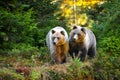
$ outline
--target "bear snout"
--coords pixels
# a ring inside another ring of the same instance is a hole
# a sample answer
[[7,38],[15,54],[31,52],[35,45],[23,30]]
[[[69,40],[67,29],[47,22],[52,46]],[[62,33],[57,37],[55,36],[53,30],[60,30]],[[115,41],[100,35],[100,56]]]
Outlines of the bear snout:
[[73,37],[73,40],[77,40],[78,39],[78,35],[76,33]]
[[76,38],[73,38],[74,43],[76,40]]
[[56,42],[53,42],[53,45],[56,45]]

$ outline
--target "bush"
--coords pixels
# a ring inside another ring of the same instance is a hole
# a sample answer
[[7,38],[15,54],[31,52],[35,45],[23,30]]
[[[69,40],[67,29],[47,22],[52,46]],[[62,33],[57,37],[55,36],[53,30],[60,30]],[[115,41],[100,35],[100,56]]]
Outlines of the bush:
[[50,62],[51,61],[50,52],[47,47],[41,47],[39,53],[38,57],[40,61],[45,62]]
[[37,23],[34,22],[34,18],[33,20],[32,17],[33,12],[31,8],[28,12],[14,13],[8,12],[10,11],[2,10],[0,12],[0,17],[1,15],[0,20],[0,38],[2,42],[1,43],[0,48],[3,49],[11,49],[15,47],[12,45],[19,43],[24,43],[28,44],[33,45],[34,43],[33,33],[36,28]]
[[120,65],[119,58],[120,60],[119,56],[114,56],[110,54],[103,51],[104,50],[99,49],[99,51],[96,58],[93,62],[94,63],[92,67],[95,68],[93,70],[94,78],[97,80],[109,80],[110,79],[115,80],[119,80],[119,77],[117,76],[120,76],[120,70],[119,67],[120,67],[119,63]]
[[107,37],[103,38],[103,40],[99,43],[103,45],[100,45],[101,49],[102,47],[104,51],[110,53],[114,55],[119,55],[120,49],[120,44],[117,43],[120,43],[120,38],[116,38],[115,36],[110,36],[112,37]]
[[[90,80],[94,78],[93,75],[94,77],[93,71],[92,64],[91,66],[92,62],[90,61],[85,63],[79,62],[81,61],[77,58],[74,58],[73,62],[71,64],[68,68],[69,77],[71,80],[75,79],[76,80],[81,80],[85,79],[86,80]],[[69,80],[69,79],[68,78],[68,80]]]
[[32,56],[33,55],[38,55],[39,53],[39,49],[37,47],[33,47],[29,44],[25,44],[23,43],[21,44],[15,44],[13,49],[12,49],[7,52],[9,56],[21,56],[23,58],[29,58],[29,60]]
[[[95,20],[96,24],[95,22],[93,26],[93,31],[94,31],[97,38],[97,46],[103,49],[106,53],[110,53],[115,54],[117,53],[117,55],[120,51],[120,45],[117,43],[120,43],[120,37],[119,39],[120,32],[119,34],[120,30],[120,27],[119,29],[120,24],[118,23],[120,23],[119,16],[120,18],[120,13],[119,9],[120,7],[117,7],[117,5],[120,5],[120,3],[118,3],[118,0],[114,0],[116,1],[109,1],[105,3],[102,5],[98,6],[96,10],[94,11],[98,12],[96,18],[98,20]],[[111,6],[113,6],[112,8],[111,10]]]

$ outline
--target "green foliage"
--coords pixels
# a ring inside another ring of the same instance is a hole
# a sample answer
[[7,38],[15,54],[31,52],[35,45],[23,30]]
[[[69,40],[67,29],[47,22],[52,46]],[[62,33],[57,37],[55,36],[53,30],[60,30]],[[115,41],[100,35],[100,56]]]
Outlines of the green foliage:
[[[0,12],[0,42],[1,40],[0,47],[0,54],[6,54],[9,50],[9,54],[21,54],[25,50],[25,46],[29,51],[30,46],[32,47],[30,48],[37,47],[39,48],[45,46],[45,39],[47,34],[50,29],[54,27],[63,24],[61,25],[65,25],[66,24],[62,21],[60,21],[56,20],[56,16],[53,15],[54,11],[57,9],[57,5],[52,3],[51,4],[51,0],[33,1],[14,1],[14,0],[10,2],[8,1],[1,1]],[[24,47],[23,51],[20,51],[22,47]],[[20,44],[24,44],[24,46],[22,45]],[[15,47],[19,45],[19,47]]]
[[[120,2],[119,4],[118,0],[114,0],[116,1],[111,1],[107,2],[102,5],[98,6],[96,11],[94,11],[98,13],[94,15],[97,15],[96,18],[97,19],[93,26],[93,30],[97,38],[97,41],[98,47],[102,48],[105,52],[111,53],[115,54],[116,53],[118,54],[120,51],[120,45],[117,43],[120,43],[120,36],[119,38],[120,32],[119,34],[120,30],[120,23],[119,25],[120,21],[119,19],[120,15],[120,11],[119,10],[120,6],[119,8]],[[112,10],[111,8],[112,5]]]
[[94,66],[93,64],[94,70],[94,76],[96,80],[108,80],[112,79],[115,80],[119,80],[119,77],[117,76],[120,76],[120,68],[119,70],[120,64],[119,66],[120,62],[119,63],[120,55],[120,43],[119,45],[120,41],[120,36],[119,38],[120,32],[119,34],[120,30],[120,26],[119,22],[120,24],[119,16],[120,18],[120,13],[119,8],[120,8],[119,4],[120,6],[119,0],[116,0],[114,1],[111,0],[107,2],[102,5],[98,6],[96,10],[95,9],[96,14],[95,12],[96,17],[93,17],[96,19],[96,23],[94,23],[93,28],[93,30],[97,38],[97,43],[98,49],[96,60],[94,62]]
[[13,49],[12,49],[8,51],[8,55],[13,56],[22,56],[24,58],[31,58],[33,54],[34,55],[38,55],[39,53],[39,49],[36,47],[32,47],[31,45],[22,43],[23,44],[15,44]]
[[51,0],[40,0],[35,2],[34,3],[34,8],[38,16],[38,17],[42,17],[49,14],[53,14],[54,12],[57,8],[57,6],[56,5],[51,3],[53,1]]
[[46,62],[50,62],[51,60],[50,53],[47,47],[41,47],[39,53],[38,57],[40,61]]
[[0,17],[1,15],[0,20],[0,33],[1,37],[0,38],[2,42],[0,43],[2,43],[0,47],[3,49],[5,49],[3,48],[9,49],[13,48],[12,44],[13,45],[17,43],[23,43],[23,42],[27,44],[30,43],[28,44],[33,45],[34,40],[32,36],[33,36],[34,29],[36,29],[36,25],[37,25],[31,17],[32,13],[32,10],[27,11],[29,12],[22,13],[18,13],[14,14],[10,12],[2,10],[0,12]]
[[[103,38],[103,40],[99,43],[103,45],[100,45],[100,47],[102,47],[104,51],[111,53],[114,55],[118,55],[120,51],[120,44],[117,43],[120,43],[120,38],[116,38],[115,36],[111,36],[111,37],[106,38],[108,37]],[[115,54],[116,53],[118,54]]]
[[68,68],[68,71],[70,71],[71,77],[72,79],[77,78],[75,79],[80,79],[81,75],[80,77],[80,71],[81,63],[79,59],[78,58],[74,58],[73,64]]
[[52,70],[50,70],[48,71],[50,79],[51,80],[60,80],[60,77],[58,73]]
[[113,79],[119,80],[119,77],[117,76],[120,76],[120,68],[119,70],[120,65],[118,64],[120,64],[119,60],[119,56],[114,56],[109,53],[106,54],[103,50],[99,50],[97,57],[94,61],[94,66],[93,64],[94,70],[93,69],[94,73],[92,74],[94,74],[94,78],[98,80],[98,79],[103,80],[108,80],[112,78]]
[[[82,64],[82,62],[80,62],[80,59],[75,57],[73,60],[73,64],[74,65],[70,66],[76,69],[80,68]],[[74,71],[74,70],[73,69],[73,71]]]
[[90,63],[89,62],[84,64],[85,63],[79,62],[81,61],[77,58],[74,58],[73,62],[71,64],[68,68],[69,76],[68,78],[70,78],[67,80],[71,79],[71,80],[75,79],[78,80],[82,80],[86,78],[86,80],[93,79],[93,74],[94,76],[93,71],[93,69]]
[[30,75],[29,80],[39,80],[40,76],[41,75],[37,72],[33,70],[32,71]]

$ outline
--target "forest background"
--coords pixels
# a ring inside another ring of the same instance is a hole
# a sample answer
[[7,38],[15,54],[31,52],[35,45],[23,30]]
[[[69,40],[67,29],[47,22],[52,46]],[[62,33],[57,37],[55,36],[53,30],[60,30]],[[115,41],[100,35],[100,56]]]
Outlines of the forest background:
[[[120,80],[120,24],[120,0],[0,0],[0,80]],[[54,64],[51,62],[49,50],[47,49],[45,41],[46,37],[47,34],[50,29],[56,26],[61,26],[65,28],[69,35],[69,33],[71,29],[71,25],[73,24],[75,23],[81,26],[87,27],[93,31],[96,37],[97,41],[97,53],[96,57],[92,60],[87,59],[84,63],[81,62],[76,58],[72,60],[68,58],[68,62],[64,64]]]

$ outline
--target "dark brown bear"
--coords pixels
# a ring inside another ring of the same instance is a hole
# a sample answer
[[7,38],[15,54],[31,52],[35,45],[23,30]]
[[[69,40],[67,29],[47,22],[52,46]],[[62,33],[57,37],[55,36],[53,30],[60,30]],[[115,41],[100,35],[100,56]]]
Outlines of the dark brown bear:
[[86,28],[74,25],[72,31],[70,32],[69,45],[69,49],[70,47],[69,52],[72,57],[72,58],[76,57],[80,58],[81,61],[84,61],[86,57],[87,54],[90,58],[91,58],[95,56],[96,52],[96,39],[93,33],[93,32]]

